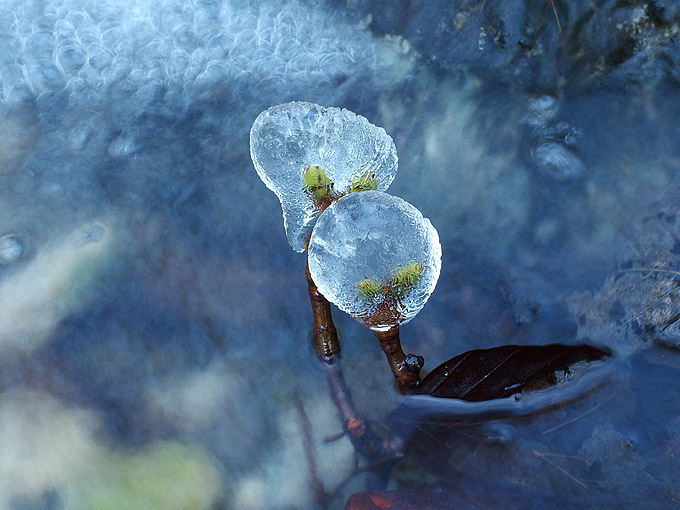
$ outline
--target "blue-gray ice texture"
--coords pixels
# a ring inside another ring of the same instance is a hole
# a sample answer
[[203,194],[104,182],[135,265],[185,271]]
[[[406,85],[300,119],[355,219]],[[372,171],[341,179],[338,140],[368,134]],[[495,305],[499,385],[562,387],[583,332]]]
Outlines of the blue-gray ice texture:
[[334,185],[334,192],[344,192],[358,178],[366,172],[375,172],[377,179],[377,189],[384,192],[393,180],[397,170],[397,155],[393,139],[381,128],[373,125],[367,119],[348,110],[304,102],[291,102],[269,108],[258,116],[251,130],[250,138],[251,156],[258,174],[263,181],[279,198],[283,211],[284,224],[290,245],[298,252],[302,252],[316,220],[318,212],[312,199],[304,191],[305,183],[303,175],[308,166],[320,166]]
[[[257,222],[243,202],[253,182],[243,177],[248,154],[248,132],[257,114],[267,107],[296,98],[317,99],[328,104],[375,104],[372,98],[392,77],[369,30],[330,13],[321,3],[301,0],[288,2],[219,0],[3,0],[0,4],[0,178],[6,178],[0,193],[29,195],[38,204],[50,204],[50,214],[28,206],[10,216],[21,221],[70,220],[53,213],[62,205],[67,215],[77,207],[84,222],[96,217],[92,210],[114,202],[129,211],[139,204],[152,208],[166,208],[187,223],[210,225],[217,239],[242,239],[243,229]],[[0,224],[0,236],[17,230],[15,225]],[[187,205],[201,195],[202,208]]]
[[192,1],[162,0],[155,2],[144,0],[5,0],[0,8],[0,104],[16,104],[39,98],[45,91],[68,96],[80,94],[77,99],[93,105],[100,103],[101,96],[115,88],[120,99],[132,99],[129,103],[139,107],[152,102],[175,108],[183,108],[197,96],[215,92],[218,86],[229,90],[269,92],[278,88],[280,94],[296,87],[290,83],[327,85],[334,79],[342,80],[357,69],[357,60],[367,59],[361,66],[378,64],[366,51],[367,35],[336,22],[312,5],[288,1],[281,7],[273,2],[196,0]]
[[[438,234],[428,219],[423,217],[419,210],[404,200],[378,191],[349,194],[331,205],[320,217],[312,233],[309,248],[309,266],[312,277],[322,294],[342,310],[362,322],[373,314],[380,301],[362,299],[357,293],[357,283],[367,278],[382,281],[396,269],[414,261],[423,265],[421,278],[413,288],[409,289],[399,303],[399,310],[403,319],[400,324],[408,323],[423,307],[436,286],[441,266],[441,247]],[[373,324],[371,329],[388,329],[396,324]]]

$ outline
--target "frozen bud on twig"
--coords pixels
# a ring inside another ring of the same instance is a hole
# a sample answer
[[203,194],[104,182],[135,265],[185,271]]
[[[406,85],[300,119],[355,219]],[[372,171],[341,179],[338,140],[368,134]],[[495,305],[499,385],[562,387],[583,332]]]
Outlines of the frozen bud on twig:
[[285,227],[289,242],[296,251],[304,251],[307,239],[319,214],[335,200],[349,193],[371,190],[386,190],[394,178],[397,168],[397,155],[393,140],[382,128],[373,125],[365,118],[345,109],[324,107],[316,104],[303,102],[291,102],[266,109],[256,118],[250,133],[250,145],[251,157],[260,178],[278,197],[282,206]]
[[428,220],[415,207],[401,199],[378,191],[367,192],[347,195],[331,205],[318,220],[311,237],[309,248],[309,266],[312,277],[322,294],[341,309],[374,330],[386,330],[409,321],[420,311],[434,289],[440,272],[441,248],[437,232]]

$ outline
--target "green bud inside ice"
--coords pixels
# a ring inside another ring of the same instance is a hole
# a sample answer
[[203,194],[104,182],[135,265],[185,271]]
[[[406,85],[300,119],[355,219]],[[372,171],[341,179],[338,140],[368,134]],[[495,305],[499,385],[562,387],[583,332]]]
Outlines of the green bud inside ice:
[[378,183],[378,179],[375,170],[368,168],[358,177],[354,177],[348,191],[349,193],[367,191],[373,190],[377,190]]
[[303,175],[304,185],[304,192],[314,200],[322,200],[330,198],[333,193],[333,184],[328,177],[324,169],[318,166],[310,165],[305,170]]

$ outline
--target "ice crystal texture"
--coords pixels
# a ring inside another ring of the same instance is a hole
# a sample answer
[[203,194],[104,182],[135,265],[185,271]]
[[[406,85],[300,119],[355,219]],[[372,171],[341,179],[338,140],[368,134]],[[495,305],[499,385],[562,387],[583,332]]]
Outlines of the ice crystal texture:
[[383,330],[408,322],[420,311],[436,286],[441,264],[441,248],[437,231],[418,209],[402,199],[377,191],[349,194],[336,202],[321,215],[312,234],[309,247],[309,266],[312,277],[322,294],[341,309],[372,329]]
[[[393,139],[381,128],[373,125],[365,118],[347,110],[304,102],[290,102],[267,109],[258,116],[251,129],[250,138],[251,157],[260,178],[278,197],[282,206],[285,227],[289,242],[295,251],[302,252],[319,213],[330,201],[349,192],[352,188],[356,189],[375,176],[378,184],[372,188],[382,191],[386,190],[394,178],[397,168],[397,155]],[[315,171],[319,182],[329,182],[324,202],[324,190],[310,190],[310,167]]]

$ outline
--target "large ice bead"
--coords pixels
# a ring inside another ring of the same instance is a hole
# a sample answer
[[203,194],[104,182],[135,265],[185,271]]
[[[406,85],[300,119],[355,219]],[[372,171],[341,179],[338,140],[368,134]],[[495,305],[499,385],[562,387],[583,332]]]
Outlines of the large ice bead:
[[437,231],[418,209],[401,199],[376,190],[362,193],[354,193],[340,199],[329,207],[320,217],[314,228],[309,245],[309,266],[312,277],[322,294],[341,309],[372,329],[383,330],[408,322],[421,310],[436,286],[441,266],[441,247]]
[[[386,190],[394,178],[397,168],[397,155],[393,140],[383,129],[372,124],[365,118],[345,109],[326,107],[306,102],[291,102],[268,108],[257,117],[250,132],[250,148],[252,160],[260,178],[278,197],[282,205],[285,228],[290,245],[298,252],[302,252],[320,210],[332,200],[349,192],[369,189]],[[310,176],[309,167],[318,173]]]

